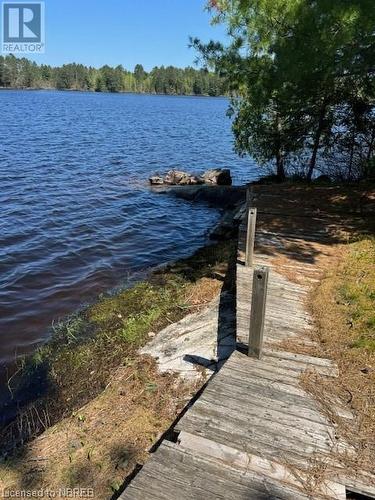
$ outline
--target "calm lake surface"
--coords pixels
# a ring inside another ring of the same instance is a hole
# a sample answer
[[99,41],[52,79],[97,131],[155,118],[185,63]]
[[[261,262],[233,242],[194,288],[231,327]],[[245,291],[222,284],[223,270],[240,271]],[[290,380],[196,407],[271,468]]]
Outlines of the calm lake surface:
[[4,366],[18,355],[31,351],[47,338],[50,325],[107,290],[126,283],[132,275],[148,268],[189,254],[204,243],[208,230],[218,218],[217,212],[204,206],[153,193],[144,181],[153,173],[174,167],[198,172],[213,167],[230,167],[236,184],[256,178],[258,174],[255,164],[249,159],[240,159],[233,153],[229,119],[225,116],[229,101],[219,98],[180,97],[37,91],[1,91],[0,196],[1,211],[0,228],[0,365]]

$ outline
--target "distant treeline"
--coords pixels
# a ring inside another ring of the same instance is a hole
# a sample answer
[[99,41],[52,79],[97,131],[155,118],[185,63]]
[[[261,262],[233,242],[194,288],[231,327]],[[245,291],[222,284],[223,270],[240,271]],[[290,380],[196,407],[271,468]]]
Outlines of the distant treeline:
[[0,87],[11,88],[52,88],[64,90],[82,90],[102,92],[132,92],[187,95],[203,95],[218,96],[226,93],[224,81],[221,77],[204,69],[196,69],[189,67],[183,69],[170,66],[154,67],[150,72],[146,72],[141,64],[137,64],[132,72],[125,69],[120,65],[114,68],[106,65],[100,68],[87,67],[81,64],[67,64],[60,67],[54,67],[47,65],[39,65],[25,58],[17,58],[12,55],[4,57],[0,55]]

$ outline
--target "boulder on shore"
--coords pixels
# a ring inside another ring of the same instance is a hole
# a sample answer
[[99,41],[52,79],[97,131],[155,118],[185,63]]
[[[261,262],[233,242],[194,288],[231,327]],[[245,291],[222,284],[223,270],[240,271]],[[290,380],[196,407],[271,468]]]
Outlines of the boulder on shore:
[[229,169],[214,169],[206,171],[202,176],[191,175],[183,171],[175,170],[171,170],[164,176],[157,175],[150,177],[149,181],[151,185],[167,185],[171,186],[182,185],[180,186],[205,184],[218,185],[231,185],[232,181]]

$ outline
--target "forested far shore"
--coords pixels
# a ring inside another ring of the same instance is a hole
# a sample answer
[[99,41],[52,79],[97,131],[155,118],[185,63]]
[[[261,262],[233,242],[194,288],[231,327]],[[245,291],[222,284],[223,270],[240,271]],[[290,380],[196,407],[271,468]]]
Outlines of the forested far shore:
[[0,88],[78,90],[104,92],[131,92],[176,95],[201,95],[218,96],[226,94],[226,87],[224,79],[206,69],[196,69],[191,67],[181,68],[170,66],[154,67],[150,72],[146,72],[141,64],[137,64],[133,71],[128,71],[121,66],[111,67],[106,65],[98,69],[74,63],[64,65],[60,67],[53,67],[49,65],[40,65],[25,58],[17,58],[12,55],[0,56]]

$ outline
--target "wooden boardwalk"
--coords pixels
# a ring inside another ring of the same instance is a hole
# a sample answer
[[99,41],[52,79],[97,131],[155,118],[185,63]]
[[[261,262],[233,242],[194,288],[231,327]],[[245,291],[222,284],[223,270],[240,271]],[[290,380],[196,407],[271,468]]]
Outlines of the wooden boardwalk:
[[[265,350],[261,360],[250,358],[241,352],[248,342],[253,269],[244,266],[244,223],[241,227],[237,271],[237,332],[238,350],[234,351],[221,370],[211,378],[204,391],[176,425],[175,430],[179,433],[177,444],[165,440],[119,498],[126,499],[234,499],[286,499],[323,498],[346,499],[346,485],[350,484],[352,490],[361,490],[361,485],[345,477],[336,458],[339,453],[352,453],[351,448],[337,438],[334,425],[320,412],[316,402],[301,386],[300,375],[307,371],[315,371],[324,376],[336,376],[336,368],[329,360],[308,356],[298,352],[297,345],[303,347],[312,342],[307,336],[313,324],[305,305],[309,284],[319,279],[321,271],[316,264],[319,252],[326,252],[332,242],[332,235],[327,233],[327,224],[319,220],[290,229],[290,224],[273,232],[266,222],[271,216],[265,212],[260,218],[257,234],[255,265],[269,265],[270,271],[264,334]],[[264,210],[269,202],[266,195],[262,201],[260,189],[253,203]],[[352,418],[345,411],[335,408],[344,418]],[[287,344],[293,342],[294,349],[288,351]],[[375,488],[366,490],[375,494]],[[316,252],[312,260],[310,252]]]

